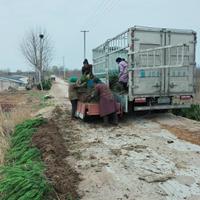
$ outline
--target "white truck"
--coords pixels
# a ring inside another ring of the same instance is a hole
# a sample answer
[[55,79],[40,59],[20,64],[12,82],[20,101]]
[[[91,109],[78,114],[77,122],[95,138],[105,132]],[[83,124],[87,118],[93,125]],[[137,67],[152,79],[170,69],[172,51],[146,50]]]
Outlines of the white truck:
[[109,84],[109,76],[114,73],[118,73],[119,71],[117,63],[115,61],[117,57],[125,58],[128,62],[128,71],[129,75],[128,88],[128,92],[124,94],[115,93],[116,97],[123,107],[124,112],[128,112],[130,109],[134,111],[149,110],[155,110],[181,108],[190,107],[195,91],[195,85],[194,74],[196,66],[195,58],[196,40],[196,31],[191,30],[145,27],[135,26],[125,31],[93,49],[93,71],[94,75],[100,78],[105,83]]

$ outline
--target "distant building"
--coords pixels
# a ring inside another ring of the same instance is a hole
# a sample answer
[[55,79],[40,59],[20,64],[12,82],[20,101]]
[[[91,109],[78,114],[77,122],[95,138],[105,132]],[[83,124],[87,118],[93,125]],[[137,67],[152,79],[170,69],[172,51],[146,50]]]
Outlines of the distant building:
[[11,87],[17,89],[23,89],[21,88],[25,89],[26,84],[27,86],[28,81],[28,77],[17,75],[13,75],[11,76],[0,76],[0,92],[6,90],[7,90]]

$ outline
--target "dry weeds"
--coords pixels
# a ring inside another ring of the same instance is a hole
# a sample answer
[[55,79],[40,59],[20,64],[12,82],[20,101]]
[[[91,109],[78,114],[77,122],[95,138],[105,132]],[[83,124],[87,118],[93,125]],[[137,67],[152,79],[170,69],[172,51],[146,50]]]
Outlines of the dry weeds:
[[31,114],[41,108],[41,104],[43,104],[43,99],[41,98],[45,95],[44,94],[38,91],[21,91],[17,92],[5,92],[1,93],[0,98],[0,165],[2,164],[4,159],[4,155],[9,146],[9,138],[10,134],[13,130],[16,125],[31,117]]
[[2,164],[4,159],[4,156],[5,152],[9,146],[9,135],[13,130],[16,125],[22,122],[26,119],[30,118],[30,110],[24,107],[16,107],[18,108],[14,108],[11,112],[3,112],[1,108],[0,111],[0,164]]
[[12,133],[13,128],[18,124],[24,121],[25,119],[30,118],[30,110],[25,107],[17,107],[8,112],[3,112],[0,108],[0,126],[2,130],[1,131],[1,135],[6,136],[4,135],[8,135],[11,131]]

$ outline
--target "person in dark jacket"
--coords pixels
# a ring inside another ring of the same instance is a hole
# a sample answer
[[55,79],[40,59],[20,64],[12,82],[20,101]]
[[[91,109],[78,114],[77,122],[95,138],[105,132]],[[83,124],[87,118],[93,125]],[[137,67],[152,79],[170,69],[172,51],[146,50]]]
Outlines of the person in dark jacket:
[[71,113],[71,118],[72,120],[75,119],[75,115],[77,108],[78,99],[77,88],[76,81],[78,80],[77,77],[71,77],[69,81],[70,83],[68,89],[68,96],[72,106]]
[[82,75],[87,75],[85,76],[90,75],[91,77],[89,78],[92,78],[93,74],[92,73],[92,65],[88,63],[88,61],[86,58],[83,62],[82,73]]
[[115,126],[116,125],[118,124],[117,107],[117,103],[111,91],[107,85],[103,83],[99,82],[99,80],[98,79],[94,79],[95,94],[99,96],[100,115],[100,117],[103,117],[104,123],[106,125],[108,125],[110,117],[111,119],[112,117],[112,122]]

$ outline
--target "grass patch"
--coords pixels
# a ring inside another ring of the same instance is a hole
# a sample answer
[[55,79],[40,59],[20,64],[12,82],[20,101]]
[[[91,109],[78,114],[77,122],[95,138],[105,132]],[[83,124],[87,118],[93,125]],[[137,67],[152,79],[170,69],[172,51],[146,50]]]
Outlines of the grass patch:
[[36,131],[38,126],[44,123],[44,119],[35,119],[31,120],[27,120],[21,124],[16,126],[14,131],[11,137],[11,147],[7,154],[6,159],[5,166],[0,168],[0,175],[2,178],[0,181],[0,200],[42,200],[47,194],[50,190],[50,186],[47,181],[44,175],[44,167],[41,159],[39,150],[36,148],[31,146],[32,136]]
[[172,113],[176,115],[184,117],[195,120],[200,121],[200,105],[196,104],[192,104],[190,108],[184,108],[177,110],[173,110]]
[[41,109],[47,107],[47,106],[51,106],[54,104],[50,102],[49,103],[48,99],[45,98],[45,96],[47,93],[48,92],[36,91],[30,91],[29,94],[30,96],[35,98],[35,100],[36,98],[38,102],[37,104],[33,104],[32,108],[35,110]]

